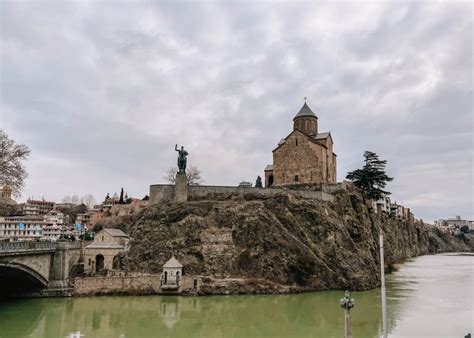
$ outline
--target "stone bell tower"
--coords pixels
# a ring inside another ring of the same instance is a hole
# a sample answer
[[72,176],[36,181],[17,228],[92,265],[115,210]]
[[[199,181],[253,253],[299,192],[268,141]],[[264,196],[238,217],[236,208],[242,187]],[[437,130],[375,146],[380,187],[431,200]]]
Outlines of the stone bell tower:
[[294,125],[294,130],[297,129],[302,132],[308,135],[315,136],[318,134],[318,118],[314,113],[309,107],[306,102],[306,97],[305,102],[303,106],[297,114],[293,119]]

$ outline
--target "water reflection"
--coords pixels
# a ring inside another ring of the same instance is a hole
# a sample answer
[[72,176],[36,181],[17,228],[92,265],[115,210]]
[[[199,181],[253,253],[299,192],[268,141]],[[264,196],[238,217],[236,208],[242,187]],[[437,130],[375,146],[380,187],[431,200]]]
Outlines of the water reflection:
[[[55,337],[59,336],[76,337],[80,334],[85,337],[147,337],[151,336],[172,337],[304,337],[310,336],[339,337],[343,326],[343,313],[338,303],[343,292],[324,292],[319,293],[282,296],[226,296],[204,297],[165,297],[157,296],[135,297],[98,297],[67,299],[42,299],[24,300],[0,307],[0,326],[7,329],[1,333],[0,337]],[[352,294],[357,300],[356,311],[353,311],[354,335],[369,337],[377,336],[380,318],[380,308],[377,300],[378,294],[375,290],[368,292],[356,292]]]
[[168,297],[162,299],[160,303],[160,318],[165,326],[169,329],[174,328],[178,321],[180,316],[180,311],[179,298],[175,297]]
[[[223,296],[201,297],[154,296],[132,297],[96,297],[65,299],[40,299],[20,300],[0,305],[0,337],[157,337],[280,337],[339,337],[343,334],[344,316],[338,302],[344,291],[275,296]],[[424,336],[415,332],[424,332],[426,321],[443,316],[450,319],[449,311],[461,319],[465,318],[466,312],[459,311],[459,299],[447,293],[460,278],[465,283],[473,282],[473,278],[465,268],[466,261],[457,266],[450,262],[430,256],[419,258],[403,267],[400,271],[390,276],[387,282],[390,337]],[[350,295],[356,299],[356,305],[352,311],[353,337],[380,337],[381,327],[380,290],[365,292],[354,292]],[[465,289],[462,294],[472,302],[472,286],[470,295]],[[459,327],[457,332],[467,333],[468,327]],[[447,325],[441,321],[429,325]],[[428,295],[435,299],[425,303]],[[466,313],[469,317],[469,306]],[[444,333],[449,331],[440,329]]]

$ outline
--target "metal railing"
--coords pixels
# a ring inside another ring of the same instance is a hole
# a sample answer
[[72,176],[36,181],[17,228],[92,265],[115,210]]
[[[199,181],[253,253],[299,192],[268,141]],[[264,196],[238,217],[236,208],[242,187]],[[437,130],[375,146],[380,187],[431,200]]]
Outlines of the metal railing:
[[52,252],[56,250],[57,246],[57,242],[39,242],[29,241],[21,242],[0,242],[0,254],[11,254],[32,252]]

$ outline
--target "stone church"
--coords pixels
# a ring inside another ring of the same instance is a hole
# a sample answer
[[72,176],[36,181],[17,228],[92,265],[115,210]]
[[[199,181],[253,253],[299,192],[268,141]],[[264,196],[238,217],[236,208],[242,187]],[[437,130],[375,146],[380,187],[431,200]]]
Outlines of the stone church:
[[333,152],[333,141],[330,132],[318,133],[318,118],[305,101],[303,106],[293,119],[293,131],[285,138],[280,141],[278,145],[273,151],[273,165],[268,165],[265,169],[265,187],[280,186],[300,184],[332,184],[336,183],[336,159],[337,155]]

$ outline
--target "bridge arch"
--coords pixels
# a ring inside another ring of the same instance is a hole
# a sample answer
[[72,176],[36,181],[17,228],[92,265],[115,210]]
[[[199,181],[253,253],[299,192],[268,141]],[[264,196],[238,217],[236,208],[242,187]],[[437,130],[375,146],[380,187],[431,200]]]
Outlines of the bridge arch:
[[48,280],[46,279],[39,273],[28,266],[17,262],[0,261],[0,279],[0,294],[11,296],[21,293],[35,292],[48,287]]

